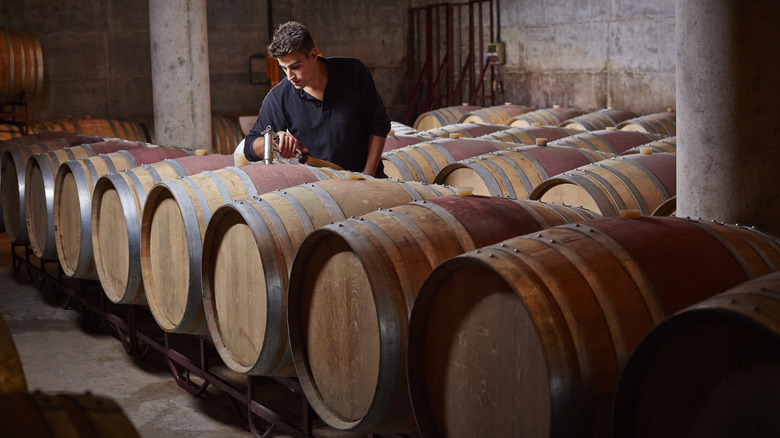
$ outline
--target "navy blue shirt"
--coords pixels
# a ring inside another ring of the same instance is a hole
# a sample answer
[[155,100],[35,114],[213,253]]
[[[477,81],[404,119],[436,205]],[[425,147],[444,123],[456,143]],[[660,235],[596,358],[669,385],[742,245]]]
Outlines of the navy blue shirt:
[[386,137],[390,129],[390,119],[368,69],[359,59],[339,57],[324,58],[317,58],[327,66],[328,78],[322,101],[293,86],[286,77],[270,90],[263,101],[258,118],[245,140],[244,153],[249,161],[259,161],[263,157],[255,154],[252,147],[253,142],[270,125],[273,131],[287,131],[309,150],[310,155],[337,164],[347,170],[363,172],[367,158],[369,136]]

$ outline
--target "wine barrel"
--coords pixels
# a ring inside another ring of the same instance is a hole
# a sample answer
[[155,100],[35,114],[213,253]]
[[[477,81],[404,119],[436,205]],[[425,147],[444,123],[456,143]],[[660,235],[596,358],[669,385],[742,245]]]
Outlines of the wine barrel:
[[608,129],[578,134],[551,142],[550,145],[561,146],[567,146],[601,151],[618,155],[634,147],[662,139],[658,135],[639,132],[627,131],[620,131],[612,129]]
[[444,138],[474,138],[510,128],[508,126],[491,124],[477,123],[455,123],[457,124],[446,125],[425,131],[420,134],[427,136],[431,139]]
[[4,227],[10,241],[15,244],[22,245],[29,243],[24,210],[25,179],[26,173],[26,163],[35,154],[61,149],[70,146],[67,142],[61,139],[54,139],[25,145],[4,151],[0,164],[0,199]]
[[16,30],[4,28],[0,28],[0,103],[17,103],[22,101],[23,93],[26,92],[28,98],[32,97],[41,91],[43,82],[43,56],[39,40],[31,34]]
[[603,216],[615,216],[626,210],[639,210],[642,214],[649,215],[666,200],[676,195],[676,154],[639,154],[607,159],[596,163],[583,166],[548,179],[538,184],[529,195],[529,199],[579,206],[597,212]]
[[88,117],[78,118],[68,117],[50,121],[36,122],[34,125],[41,131],[60,131],[77,132],[86,135],[93,135],[132,141],[151,142],[151,140],[140,123],[130,121],[106,119],[96,119]]
[[330,169],[290,164],[273,164],[256,163],[239,168],[231,167],[161,182],[150,190],[142,212],[140,250],[143,281],[147,301],[152,314],[160,327],[171,333],[206,334],[208,329],[203,313],[201,268],[202,240],[213,212],[220,206],[235,200],[248,198],[266,192],[324,179],[345,178],[345,173]]
[[421,132],[405,124],[395,121],[391,121],[391,133],[401,135],[405,135],[416,134]]
[[165,147],[148,147],[150,148],[130,149],[66,162],[60,166],[55,178],[52,211],[53,230],[47,230],[53,233],[54,247],[63,272],[67,277],[87,279],[97,279],[95,270],[91,236],[92,231],[91,222],[92,195],[96,182],[101,176],[121,170],[161,161],[165,159],[182,157],[193,154],[189,150]]
[[237,118],[233,117],[234,118],[216,116],[212,116],[212,153],[228,155],[232,154],[238,145],[245,137],[242,131]]
[[211,155],[182,157],[139,166],[102,176],[98,180],[93,190],[91,217],[90,221],[92,230],[92,248],[96,271],[105,294],[112,302],[122,304],[146,304],[142,280],[140,250],[140,228],[141,212],[147,195],[154,185],[163,181],[227,167],[234,164],[233,155]]
[[526,145],[536,145],[538,139],[544,139],[550,142],[582,133],[583,132],[572,129],[549,126],[530,126],[528,127],[512,127],[505,130],[483,135],[477,138],[492,140],[497,140],[507,142],[511,142]]
[[392,134],[387,136],[384,146],[383,152],[386,152],[430,140],[432,137],[418,134]]
[[455,194],[451,188],[414,182],[405,182],[382,179],[335,180],[303,185],[265,194],[257,198],[230,203],[216,210],[204,236],[203,267],[203,299],[205,314],[213,342],[226,365],[236,372],[253,375],[295,375],[287,339],[286,297],[290,271],[298,247],[308,234],[323,226],[378,209],[395,207],[414,200],[422,200]]
[[677,313],[654,327],[633,352],[619,381],[616,397],[614,420],[614,436],[648,437],[669,436],[695,437],[732,435],[761,437],[774,436],[780,428],[780,420],[776,409],[780,402],[780,270],[734,287],[726,292],[704,300]]
[[480,108],[479,106],[464,105],[447,107],[425,112],[419,115],[413,124],[413,128],[419,131],[425,131],[434,128],[458,123],[461,118],[466,114]]
[[654,141],[641,145],[633,147],[621,153],[620,155],[628,155],[642,153],[676,153],[676,137],[670,137]]
[[115,438],[140,438],[139,434],[117,403],[108,397],[94,395],[88,392],[84,394],[48,394],[37,391],[33,393],[10,394],[0,395],[0,436],[9,437],[46,437]]
[[554,228],[518,237],[448,260],[430,274],[418,293],[409,322],[408,377],[413,410],[422,437],[476,436],[489,430],[492,437],[535,437],[610,436],[614,395],[622,369],[639,341],[664,317],[746,280],[776,270],[780,263],[780,247],[774,238],[748,228],[681,219],[644,216],[636,220],[620,217],[602,218]]
[[558,126],[564,121],[585,114],[583,111],[572,108],[563,108],[559,106],[555,106],[545,109],[540,109],[516,116],[507,120],[506,124],[510,126],[517,126],[521,127],[528,126],[533,126],[536,124],[546,126]]
[[452,163],[467,158],[483,154],[492,151],[506,149],[517,145],[513,143],[483,139],[461,138],[459,139],[444,139],[425,142],[383,153],[381,157],[385,174],[390,178],[408,181],[416,181],[432,183],[441,169]]
[[450,196],[424,201],[418,201],[323,227],[310,234],[300,246],[292,266],[288,299],[288,318],[290,342],[295,368],[307,400],[321,419],[331,426],[340,430],[407,433],[414,428],[406,381],[407,322],[417,291],[432,270],[451,257],[515,236],[538,231],[547,227],[592,218],[592,214],[583,210],[496,197]]
[[644,115],[639,117],[627,120],[617,125],[617,129],[629,131],[643,132],[660,135],[664,137],[669,137],[676,136],[676,113],[672,110],[664,112]]
[[27,384],[20,358],[11,334],[3,318],[0,315],[0,395],[27,392]]
[[536,110],[536,108],[508,103],[502,105],[494,106],[485,108],[481,108],[473,110],[464,115],[458,122],[461,123],[479,123],[505,125],[507,121],[513,117]]
[[494,152],[463,160],[446,166],[437,175],[434,183],[462,187],[472,187],[474,195],[504,196],[516,199],[526,199],[536,186],[544,180],[570,170],[612,157],[612,155],[603,152],[567,147],[535,146],[521,146]]
[[21,215],[25,217],[30,246],[36,256],[43,259],[57,259],[54,237],[53,206],[55,178],[61,164],[67,161],[115,152],[121,150],[137,149],[147,147],[145,143],[118,141],[109,141],[65,148],[35,155],[28,160],[26,165],[23,204],[24,211]]
[[80,145],[86,143],[92,143],[105,141],[104,138],[96,136],[86,136],[73,132],[43,132],[26,135],[7,140],[0,141],[0,154],[6,150],[13,149],[30,144],[53,140],[61,140],[68,146]]
[[604,130],[610,127],[615,127],[620,123],[624,121],[639,116],[635,113],[630,111],[607,108],[562,121],[559,126],[578,130],[589,131]]
[[666,200],[653,211],[651,215],[654,216],[676,216],[676,196],[672,196],[672,197]]

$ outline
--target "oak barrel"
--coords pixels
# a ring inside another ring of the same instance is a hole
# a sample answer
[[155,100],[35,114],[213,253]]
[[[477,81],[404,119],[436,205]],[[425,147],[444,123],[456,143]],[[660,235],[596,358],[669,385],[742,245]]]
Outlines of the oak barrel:
[[472,110],[463,116],[458,122],[461,123],[481,123],[505,125],[507,121],[513,117],[536,110],[536,108],[523,105],[519,105],[508,103],[503,104],[505,105],[500,105]]
[[408,181],[417,181],[431,183],[435,180],[437,174],[446,166],[457,161],[489,152],[513,147],[517,144],[500,141],[470,138],[461,138],[457,139],[444,139],[425,142],[383,153],[381,159],[384,166],[384,172],[390,178]]
[[212,116],[212,153],[227,155],[232,154],[238,145],[245,137],[238,122],[238,118],[232,117]]
[[119,150],[139,149],[149,146],[144,143],[121,141],[109,141],[65,148],[35,155],[28,160],[26,164],[23,209],[31,248],[37,257],[45,259],[57,259],[54,237],[53,209],[55,178],[61,164],[67,161],[115,152]]
[[383,153],[404,147],[430,140],[432,136],[428,136],[417,134],[398,134],[392,133],[387,136],[384,146]]
[[664,112],[649,114],[627,120],[617,125],[617,129],[621,130],[643,132],[660,135],[666,137],[676,136],[676,114],[673,110]]
[[420,134],[427,136],[431,139],[442,138],[475,138],[510,128],[507,126],[494,124],[478,123],[456,123],[426,130]]
[[413,124],[413,128],[419,131],[425,131],[434,128],[458,123],[461,118],[466,114],[480,108],[479,106],[463,105],[455,106],[441,108],[425,112],[419,115]]
[[87,279],[97,279],[95,270],[91,236],[91,220],[92,195],[95,184],[100,176],[141,165],[161,161],[167,158],[182,157],[193,154],[190,150],[167,147],[149,147],[124,150],[66,162],[60,166],[55,177],[52,210],[54,245],[63,273],[69,277]]
[[228,204],[216,210],[204,236],[203,277],[204,281],[203,298],[206,318],[213,341],[225,364],[236,372],[253,375],[295,375],[291,360],[287,332],[286,308],[289,274],[298,247],[308,234],[323,226],[379,209],[395,207],[411,201],[428,199],[455,194],[452,189],[440,186],[380,179],[334,180],[304,185],[264,194],[258,197]]
[[626,210],[639,210],[642,214],[649,215],[665,201],[676,195],[676,154],[639,154],[611,158],[577,168],[543,181],[529,194],[529,199],[579,206],[596,212],[603,216],[615,216]]
[[605,130],[609,127],[615,127],[620,123],[626,120],[637,117],[636,113],[630,111],[607,108],[562,121],[558,126],[587,131]]
[[657,135],[639,132],[627,131],[621,131],[610,129],[582,133],[554,141],[550,145],[575,147],[606,152],[618,155],[634,147],[646,144],[661,139],[661,137]]
[[160,327],[169,333],[206,334],[208,330],[203,311],[202,298],[203,289],[201,268],[202,254],[202,241],[213,212],[220,206],[239,199],[245,199],[273,190],[287,188],[308,182],[346,177],[344,173],[327,168],[290,164],[266,164],[259,162],[247,166],[226,168],[161,182],[151,189],[147,196],[142,215],[140,249],[142,273],[146,299],[152,314]]
[[29,243],[24,210],[26,163],[35,154],[64,148],[70,146],[67,142],[61,139],[33,143],[13,148],[3,152],[2,159],[0,163],[0,204],[2,211],[4,228],[10,241],[15,244],[23,245]]
[[610,217],[566,225],[511,239],[451,259],[439,266],[422,285],[412,310],[409,327],[408,374],[413,411],[422,437],[478,436],[486,431],[492,436],[511,437],[540,436],[551,437],[610,436],[613,402],[620,374],[635,347],[650,330],[674,312],[750,279],[776,270],[780,263],[780,248],[776,239],[749,228],[674,218],[644,217],[637,219]]
[[654,141],[641,145],[633,147],[621,153],[620,155],[628,155],[642,153],[676,153],[676,146],[677,144],[676,137],[669,137]]
[[92,236],[92,248],[96,271],[105,294],[112,302],[122,304],[146,304],[142,282],[140,248],[140,230],[141,212],[148,193],[154,185],[163,181],[227,167],[235,163],[232,155],[209,154],[204,156],[187,156],[139,166],[102,176],[98,180],[93,191],[91,212]]
[[552,108],[540,109],[523,114],[515,116],[507,120],[506,124],[510,126],[533,126],[536,124],[546,126],[558,126],[564,121],[584,114],[583,111],[573,108],[568,108],[557,106],[553,106]]
[[497,140],[516,143],[526,145],[536,145],[538,140],[544,139],[550,142],[582,133],[582,131],[566,128],[547,126],[529,126],[525,127],[511,127],[507,129],[488,134],[483,135],[477,138],[492,140]]
[[0,141],[11,140],[9,139],[18,138],[24,136],[21,125],[12,124],[8,123],[0,123]]
[[291,349],[297,375],[308,401],[320,418],[332,427],[343,430],[407,433],[414,428],[406,381],[407,322],[417,291],[432,270],[452,257],[510,237],[538,231],[547,227],[592,218],[592,214],[580,209],[493,197],[465,196],[448,196],[403,205],[323,227],[310,234],[300,246],[292,267],[288,300],[288,320]]
[[395,121],[391,120],[391,132],[396,134],[403,135],[414,134],[418,134],[420,131],[400,122]]
[[504,196],[516,199],[527,199],[529,195],[538,184],[549,178],[584,165],[591,164],[613,156],[603,152],[575,148],[547,146],[519,146],[514,148],[492,152],[456,162],[445,167],[438,174],[434,183],[462,187],[472,187],[474,195]]
[[23,93],[27,92],[27,99],[41,92],[43,81],[43,70],[44,66],[42,49],[39,40],[31,34],[17,30],[0,28],[0,103],[17,103],[22,101]]
[[37,391],[33,393],[10,394],[0,395],[0,437],[37,437],[122,438],[140,438],[138,432],[117,403],[108,397],[94,395],[88,392],[84,394],[48,394]]
[[777,408],[780,404],[780,270],[770,274],[748,281],[678,312],[655,327],[634,350],[619,381],[615,403],[614,426],[615,436],[649,437],[668,436],[684,436],[688,437],[719,436],[767,437],[776,435],[780,428]]

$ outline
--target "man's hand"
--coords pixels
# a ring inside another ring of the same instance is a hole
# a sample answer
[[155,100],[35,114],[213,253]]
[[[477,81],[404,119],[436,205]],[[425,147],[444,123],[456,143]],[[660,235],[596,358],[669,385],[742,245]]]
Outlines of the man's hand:
[[304,147],[298,141],[295,137],[286,132],[278,132],[278,144],[276,145],[278,149],[279,155],[284,158],[292,158],[295,154],[296,150],[299,150],[304,153],[308,152],[308,149]]

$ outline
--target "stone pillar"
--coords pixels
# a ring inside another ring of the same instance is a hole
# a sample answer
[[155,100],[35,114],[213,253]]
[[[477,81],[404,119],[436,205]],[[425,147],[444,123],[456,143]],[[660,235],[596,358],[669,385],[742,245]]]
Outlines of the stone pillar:
[[211,149],[211,115],[206,5],[206,0],[149,0],[150,29],[155,133],[156,141],[160,145],[181,146],[190,149]]
[[780,20],[780,3],[776,0],[757,0],[746,2],[735,0],[677,0],[676,13],[677,67],[676,75],[678,152],[677,157],[677,216],[698,218],[753,226],[780,237],[780,37],[778,32]]

